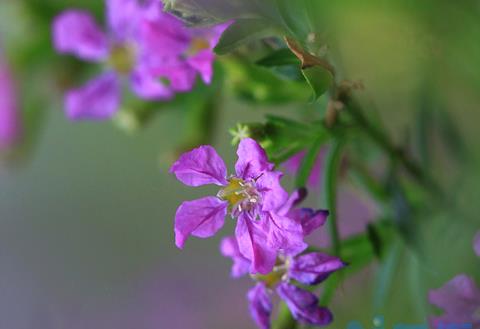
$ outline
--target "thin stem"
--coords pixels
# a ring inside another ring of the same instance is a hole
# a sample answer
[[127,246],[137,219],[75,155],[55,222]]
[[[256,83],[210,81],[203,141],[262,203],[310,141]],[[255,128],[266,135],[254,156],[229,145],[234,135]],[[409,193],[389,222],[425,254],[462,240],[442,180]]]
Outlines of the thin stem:
[[340,137],[334,141],[326,158],[326,165],[324,173],[324,188],[325,204],[329,210],[328,227],[333,253],[339,257],[341,253],[341,242],[338,229],[337,220],[337,180],[341,157],[344,144],[343,138]]

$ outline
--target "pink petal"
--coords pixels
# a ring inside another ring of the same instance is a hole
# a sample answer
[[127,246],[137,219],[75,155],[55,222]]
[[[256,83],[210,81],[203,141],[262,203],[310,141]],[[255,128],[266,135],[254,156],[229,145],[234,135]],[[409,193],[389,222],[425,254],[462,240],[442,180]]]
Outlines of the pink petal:
[[75,55],[80,58],[85,60],[98,61],[106,58],[109,52],[107,41],[106,37],[96,23],[94,19],[88,12],[80,10],[67,10],[56,17],[52,25],[53,33],[53,43],[56,50],[61,53],[69,53]]
[[462,274],[455,277],[441,288],[429,291],[429,302],[443,309],[448,316],[454,316],[455,320],[459,319],[464,320],[472,320],[475,312],[480,308],[480,291],[477,287],[473,279],[464,274]]
[[267,237],[266,242],[269,248],[276,250],[280,250],[289,255],[295,255],[305,250],[308,246],[304,241],[303,229],[301,225],[290,218],[278,215],[272,212],[265,212],[261,214],[261,219],[264,229],[267,233]]
[[276,260],[276,251],[273,249],[267,246],[267,234],[260,225],[262,225],[258,222],[255,222],[243,214],[238,217],[235,233],[239,247],[239,249],[243,256],[252,262],[252,273],[267,274],[271,272]]
[[117,112],[120,102],[120,95],[119,84],[116,74],[109,72],[111,73],[106,73],[90,81],[84,86],[77,89],[71,90],[66,94],[65,100],[66,114],[69,119],[74,120],[81,120],[85,119],[90,120],[103,120],[111,118]]
[[238,159],[235,166],[236,172],[238,176],[244,179],[255,179],[261,176],[264,172],[269,171],[273,169],[273,164],[269,163],[267,156],[263,148],[254,140],[250,138],[246,138],[240,141],[237,151]]
[[9,147],[16,143],[21,136],[22,131],[21,122],[21,115],[18,107],[16,90],[12,76],[9,69],[2,59],[0,54],[0,149]]
[[231,273],[232,277],[237,278],[249,273],[250,269],[250,263],[240,252],[236,238],[234,236],[230,236],[225,238],[221,240],[220,250],[223,256],[228,257],[232,259],[234,263],[232,267]]
[[206,145],[204,145],[190,151],[181,155],[179,159],[174,163],[170,169],[170,172],[175,174],[178,180],[189,186],[199,186],[209,184],[213,184],[221,186],[229,184],[226,179],[227,172],[225,164],[213,147]]
[[249,307],[250,313],[253,319],[257,325],[260,329],[270,329],[270,317],[272,312],[273,306],[269,295],[266,286],[262,283],[257,283],[256,286],[249,290],[247,296],[249,303]]
[[280,183],[281,177],[284,175],[278,171],[269,171],[263,173],[256,182],[256,186],[262,196],[262,211],[273,211],[279,209],[284,206],[288,199],[288,194],[283,188]]
[[227,203],[215,197],[205,197],[197,200],[183,202],[177,210],[175,218],[175,240],[177,248],[183,248],[185,242],[190,235],[201,238],[205,238],[213,236],[223,226],[225,217],[227,213]]
[[174,97],[174,93],[171,88],[162,82],[160,78],[152,75],[147,69],[137,68],[132,74],[130,78],[131,86],[136,95],[143,99],[150,100],[168,100]]
[[213,72],[213,64],[215,56],[211,50],[203,50],[197,54],[192,57],[188,58],[187,61],[192,68],[199,73],[202,79],[206,84],[210,84],[212,82]]

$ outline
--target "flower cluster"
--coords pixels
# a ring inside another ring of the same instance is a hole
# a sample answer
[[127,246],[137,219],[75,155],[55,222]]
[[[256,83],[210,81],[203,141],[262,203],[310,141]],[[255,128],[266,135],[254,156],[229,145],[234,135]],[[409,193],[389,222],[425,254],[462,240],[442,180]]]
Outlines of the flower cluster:
[[72,120],[83,119],[101,120],[111,118],[118,110],[121,100],[121,83],[128,82],[132,91],[139,97],[148,100],[169,100],[178,92],[190,91],[193,87],[198,74],[206,84],[212,81],[212,65],[214,58],[213,49],[226,26],[225,24],[208,28],[189,29],[178,19],[163,11],[163,6],[161,0],[106,0],[108,32],[102,31],[88,12],[82,10],[70,9],[58,15],[53,23],[53,41],[55,49],[61,53],[70,53],[83,60],[103,63],[106,68],[104,72],[80,88],[68,91],[65,98],[66,115]]
[[247,137],[240,141],[237,152],[238,158],[235,167],[235,174],[228,176],[226,166],[222,159],[211,146],[201,146],[182,155],[172,166],[170,171],[183,183],[189,186],[199,186],[209,184],[219,185],[218,195],[181,203],[175,215],[175,239],[177,247],[182,248],[190,235],[202,238],[211,237],[221,229],[228,213],[236,222],[235,236],[226,237],[222,242],[221,249],[222,254],[233,259],[232,276],[237,277],[250,273],[259,282],[248,294],[252,316],[261,328],[269,328],[269,319],[272,308],[268,292],[275,287],[278,294],[287,304],[295,318],[300,322],[323,326],[331,322],[332,316],[328,309],[318,306],[318,299],[310,292],[303,290],[292,284],[293,280],[306,285],[316,285],[324,280],[333,272],[346,266],[340,259],[320,253],[303,253],[307,247],[304,238],[326,222],[328,211],[295,207],[304,197],[303,191],[295,191],[290,197],[280,184],[282,173],[274,169],[274,165],[268,161],[266,153],[256,141]]
[[[441,324],[472,324],[474,329],[480,326],[480,290],[473,279],[469,276],[465,274],[459,274],[440,288],[429,292],[429,302],[445,311],[443,315],[438,317],[432,317],[430,320],[433,328],[441,328]],[[475,235],[474,244],[474,251],[480,258],[480,231]]]

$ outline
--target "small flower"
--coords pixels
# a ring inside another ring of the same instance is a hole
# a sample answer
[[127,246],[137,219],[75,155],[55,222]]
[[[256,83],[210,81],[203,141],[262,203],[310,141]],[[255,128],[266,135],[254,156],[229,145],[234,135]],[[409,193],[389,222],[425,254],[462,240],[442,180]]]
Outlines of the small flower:
[[235,175],[227,177],[226,167],[224,162],[211,146],[202,146],[184,154],[174,163],[170,170],[183,183],[190,186],[199,186],[207,184],[214,184],[222,187],[215,197],[207,197],[192,201],[187,201],[181,204],[176,213],[175,220],[176,246],[182,249],[187,238],[191,235],[203,238],[213,236],[223,225],[226,214],[237,220],[235,234],[240,253],[252,263],[251,269],[252,273],[268,274],[275,265],[277,254],[280,250],[286,254],[302,252],[307,246],[303,240],[303,230],[301,225],[293,219],[286,216],[286,211],[282,208],[288,199],[288,195],[279,183],[283,173],[273,170],[274,166],[268,160],[264,150],[252,139],[246,138],[241,141],[237,150],[238,159],[235,166]]
[[[452,324],[471,323],[475,329],[480,325],[480,290],[472,278],[464,274],[461,274],[456,276],[442,287],[438,289],[430,291],[428,296],[430,303],[444,310],[444,315],[437,317],[431,317],[430,321],[434,329],[440,328],[441,324]],[[477,232],[474,239],[473,246],[475,253],[480,257],[480,232]]]
[[12,146],[18,141],[21,136],[21,120],[20,113],[17,102],[17,97],[13,79],[9,67],[0,55],[0,150],[8,148]]
[[[257,282],[256,286],[249,291],[248,298],[251,316],[260,329],[270,329],[270,317],[272,310],[271,302],[268,293],[276,292],[285,302],[296,320],[302,323],[321,326],[329,324],[333,318],[331,313],[328,309],[318,306],[318,300],[316,296],[309,292],[299,288],[292,283],[295,281],[304,285],[316,285],[327,279],[334,272],[346,266],[340,259],[318,252],[307,253],[302,255],[298,254],[286,254],[279,251],[273,271],[265,275],[251,275]],[[249,273],[250,261],[239,252],[236,238],[232,236],[222,240],[221,249],[223,255],[233,259],[232,276],[236,278]],[[301,194],[298,190],[289,199],[285,208],[291,208],[301,198]],[[307,223],[311,220],[305,217]]]
[[121,85],[124,80],[128,80],[131,88],[138,97],[149,100],[167,100],[172,98],[176,92],[184,92],[192,89],[198,73],[206,84],[212,81],[212,63],[214,59],[213,49],[226,26],[218,26],[207,29],[187,29],[178,19],[162,11],[162,3],[158,0],[106,0],[107,10],[108,33],[102,32],[91,15],[87,11],[73,9],[65,11],[56,17],[52,26],[54,47],[60,53],[69,53],[83,60],[104,63],[106,71],[82,87],[68,91],[65,98],[66,115],[72,120],[85,119],[101,120],[111,118],[118,110],[121,100]]
[[455,277],[441,288],[429,291],[429,299],[430,303],[444,310],[444,315],[437,317],[432,317],[430,320],[434,329],[440,328],[440,323],[449,324],[454,323],[458,324],[463,323],[472,323],[474,328],[477,328],[480,324],[480,290],[476,285],[473,279],[463,273]]

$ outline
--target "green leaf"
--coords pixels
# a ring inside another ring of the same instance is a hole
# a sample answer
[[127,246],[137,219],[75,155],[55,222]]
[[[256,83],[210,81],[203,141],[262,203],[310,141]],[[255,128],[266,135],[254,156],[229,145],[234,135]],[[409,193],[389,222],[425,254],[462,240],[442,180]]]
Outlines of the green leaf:
[[333,75],[328,71],[322,67],[318,66],[313,66],[308,68],[303,69],[302,72],[306,80],[312,89],[314,96],[314,100],[316,100],[326,92],[330,87],[333,81]]
[[310,86],[314,94],[314,100],[316,100],[328,90],[334,80],[334,69],[329,63],[321,58],[314,55],[305,50],[296,40],[289,37],[285,37],[285,41],[292,52],[301,62],[301,66],[302,72],[307,82]]
[[271,23],[265,19],[255,18],[251,18],[247,19],[238,19],[225,30],[214,50],[217,54],[222,55],[230,52],[241,45],[255,39],[261,38],[272,35]]
[[283,48],[274,51],[268,55],[257,61],[256,64],[261,66],[268,67],[273,67],[291,65],[300,65],[300,60],[287,48]]

